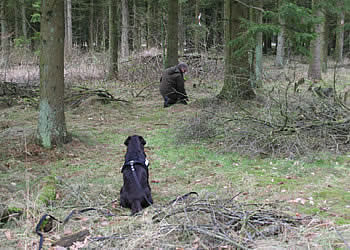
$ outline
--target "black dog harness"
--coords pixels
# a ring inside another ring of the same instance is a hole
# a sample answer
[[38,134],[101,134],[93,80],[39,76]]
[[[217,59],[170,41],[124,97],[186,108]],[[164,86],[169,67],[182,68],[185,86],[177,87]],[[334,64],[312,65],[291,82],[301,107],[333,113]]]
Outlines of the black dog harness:
[[135,164],[139,164],[140,165],[146,169],[148,171],[149,162],[147,158],[146,157],[144,161],[135,160],[131,160],[127,162],[125,162],[121,169],[121,172],[123,172],[125,168],[130,166],[133,172],[135,171],[134,166]]
[[143,189],[137,177],[134,165],[136,164],[140,165],[146,169],[146,170],[148,174],[148,170],[149,162],[147,158],[145,158],[145,161],[132,160],[124,163],[124,164],[121,169],[121,173],[122,172],[124,171],[126,167],[130,167],[134,178],[137,186],[140,191],[144,193],[144,197],[147,202],[151,207],[152,205],[152,204],[149,200],[145,194]]

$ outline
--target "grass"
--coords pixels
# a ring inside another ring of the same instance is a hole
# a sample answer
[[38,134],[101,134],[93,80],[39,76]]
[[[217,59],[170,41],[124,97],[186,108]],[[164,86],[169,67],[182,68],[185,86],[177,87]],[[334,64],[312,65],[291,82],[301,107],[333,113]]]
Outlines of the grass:
[[[278,240],[259,243],[261,248],[271,245],[277,248],[294,246],[329,249],[337,248],[344,249],[344,243],[334,230],[336,226],[346,240],[350,242],[350,155],[320,155],[314,159],[295,159],[297,160],[246,157],[233,152],[227,153],[217,150],[216,139],[181,143],[176,126],[186,118],[196,114],[200,100],[210,100],[207,96],[213,94],[200,88],[193,89],[188,86],[190,94],[198,96],[198,103],[191,103],[187,106],[178,105],[164,110],[156,88],[145,91],[146,98],[133,98],[125,96],[131,103],[86,104],[75,109],[66,109],[66,118],[68,129],[73,135],[73,141],[62,149],[44,150],[31,144],[29,134],[36,129],[37,110],[25,105],[14,107],[0,111],[0,115],[14,127],[23,128],[10,133],[5,133],[12,128],[4,128],[0,140],[0,156],[2,161],[0,167],[0,201],[10,206],[23,209],[24,214],[20,220],[14,219],[0,230],[0,245],[9,248],[37,248],[38,236],[32,232],[42,213],[51,212],[55,217],[64,218],[73,208],[94,207],[107,208],[118,216],[109,218],[99,215],[94,212],[78,216],[63,227],[45,235],[46,239],[55,240],[65,233],[74,232],[83,228],[89,228],[92,236],[130,233],[141,236],[133,243],[125,239],[108,241],[104,247],[131,248],[145,244],[145,248],[158,248],[166,244],[157,245],[160,238],[175,237],[159,233],[161,226],[152,224],[150,218],[155,211],[177,196],[194,190],[205,196],[232,197],[241,192],[237,200],[245,202],[270,202],[279,204],[292,215],[310,216],[324,224],[306,225],[295,232],[301,237],[299,242],[288,243]],[[118,204],[120,188],[123,184],[120,169],[123,163],[125,151],[124,140],[131,134],[141,134],[146,140],[146,153],[150,162],[150,178],[155,207],[144,210],[143,216],[129,217],[129,210],[120,208]],[[47,206],[38,201],[48,176],[54,178],[55,188],[55,198]],[[168,244],[168,249],[184,246],[190,247],[195,238],[193,234],[184,234]],[[126,86],[118,86],[119,93],[130,93]],[[84,247],[93,247],[96,242],[89,242]],[[49,245],[50,240],[46,240],[44,244]]]

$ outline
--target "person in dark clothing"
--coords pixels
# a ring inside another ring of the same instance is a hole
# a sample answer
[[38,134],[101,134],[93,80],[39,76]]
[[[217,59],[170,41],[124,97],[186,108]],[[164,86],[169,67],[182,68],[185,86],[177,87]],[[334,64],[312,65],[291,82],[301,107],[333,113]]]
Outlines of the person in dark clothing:
[[162,72],[162,76],[160,80],[160,92],[163,97],[164,101],[164,107],[168,107],[174,104],[178,103],[187,104],[188,97],[187,96],[184,85],[184,79],[183,74],[188,71],[188,65],[182,62],[177,65],[166,69]]

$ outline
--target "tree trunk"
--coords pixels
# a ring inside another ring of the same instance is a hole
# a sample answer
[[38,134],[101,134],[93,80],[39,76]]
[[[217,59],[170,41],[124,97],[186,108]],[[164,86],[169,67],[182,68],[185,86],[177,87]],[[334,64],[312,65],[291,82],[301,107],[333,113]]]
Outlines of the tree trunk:
[[178,0],[168,0],[168,24],[167,33],[168,37],[167,42],[167,51],[166,68],[173,66],[178,64],[178,13],[179,7]]
[[330,18],[326,17],[329,15],[327,13],[325,16],[324,28],[323,37],[322,57],[321,67],[323,73],[327,73],[328,67],[328,47],[330,39],[329,37],[330,31],[330,23],[329,25]]
[[26,17],[26,13],[25,0],[22,0],[21,3],[21,12],[22,28],[22,34],[25,40],[26,38],[27,40],[27,30]]
[[[263,63],[262,44],[262,32],[258,32],[256,35],[256,39],[255,58],[255,79],[256,83],[255,86],[257,87],[261,87],[262,83],[262,67]],[[257,22],[260,26],[262,24],[263,20],[262,12],[260,10],[256,10]],[[259,0],[258,3],[258,7],[261,8],[263,7],[263,3],[262,0]]]
[[101,45],[103,49],[103,52],[106,52],[107,44],[106,46],[107,36],[108,38],[107,32],[108,30],[106,28],[108,20],[108,8],[104,8],[100,11],[103,13],[102,24],[103,29],[102,34],[102,38]]
[[151,0],[147,0],[146,3],[147,3],[146,16],[146,23],[147,21],[146,30],[146,45],[147,49],[151,48],[153,45],[151,41],[152,40],[151,37],[151,2],[152,2]]
[[339,8],[339,12],[337,16],[337,20],[336,39],[335,56],[335,60],[340,63],[343,62],[343,55],[344,35],[344,26],[345,18],[344,5],[344,1],[342,0],[338,0],[337,3],[337,4]]
[[179,3],[179,49],[178,47],[179,51],[181,57],[184,53],[184,26],[183,9],[183,4],[181,3]]
[[128,2],[127,0],[123,0],[121,1],[122,13],[122,25],[121,44],[121,57],[128,57],[129,55],[129,41],[128,43],[129,38],[128,34],[129,30],[129,13]]
[[89,17],[89,43],[88,41],[89,50],[93,51],[94,49],[94,17],[94,0],[90,0],[90,4],[89,8],[90,12]]
[[280,32],[278,33],[277,42],[276,54],[275,61],[275,66],[280,67],[278,68],[283,68],[284,64],[285,48],[285,23],[284,18],[279,15]]
[[50,148],[56,145],[61,146],[65,143],[69,142],[71,138],[68,134],[66,128],[64,109],[64,23],[64,2],[53,0],[42,0],[41,5],[41,14],[40,37],[41,48],[40,53],[40,96],[39,113],[37,133],[38,143],[45,147]]
[[199,12],[199,0],[194,0],[195,2],[195,21],[194,23],[196,24],[194,30],[194,42],[195,52],[198,53],[199,53],[199,26],[199,18],[198,20]]
[[2,51],[5,53],[7,53],[9,44],[8,36],[7,23],[7,19],[5,13],[6,4],[6,0],[1,1],[0,10],[1,30],[1,37],[0,39]]
[[65,0],[65,55],[67,56],[71,56],[72,52],[72,3],[71,1],[73,0]]
[[108,78],[110,79],[114,79],[118,77],[118,15],[117,6],[118,0],[109,0],[109,63]]
[[140,51],[139,50],[141,46],[140,35],[140,30],[139,28],[141,24],[138,20],[138,11],[137,7],[136,0],[133,0],[133,37],[132,42],[133,40],[133,48],[132,48],[134,52]]
[[321,80],[322,78],[322,52],[323,46],[324,40],[323,42],[324,22],[324,15],[322,11],[317,5],[318,4],[320,0],[314,0],[313,3],[314,15],[319,18],[323,20],[321,23],[315,24],[315,32],[317,36],[314,40],[311,41],[310,46],[311,57],[310,60],[308,72],[308,77],[313,80]]
[[249,82],[250,71],[248,57],[248,51],[239,54],[239,56],[234,54],[235,50],[239,49],[239,46],[233,46],[232,41],[234,40],[243,32],[240,19],[248,17],[248,10],[246,7],[235,1],[225,0],[225,28],[224,32],[225,40],[225,62],[224,85],[218,97],[232,101],[239,99],[251,99],[255,97],[255,94]]

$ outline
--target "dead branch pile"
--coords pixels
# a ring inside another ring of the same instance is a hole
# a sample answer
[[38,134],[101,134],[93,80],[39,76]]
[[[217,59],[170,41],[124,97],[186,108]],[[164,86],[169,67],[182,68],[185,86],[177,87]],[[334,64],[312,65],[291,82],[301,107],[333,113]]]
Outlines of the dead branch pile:
[[35,86],[24,84],[24,83],[4,82],[0,82],[0,96],[12,96],[27,97],[31,97],[36,96],[38,92],[38,88],[34,87]]
[[321,97],[313,93],[308,92],[301,94],[297,93],[290,95],[286,89],[282,92],[268,93],[261,109],[252,112],[241,106],[239,112],[235,114],[229,119],[235,126],[232,133],[226,130],[224,134],[230,134],[229,138],[234,139],[233,147],[243,147],[247,146],[251,152],[261,154],[287,157],[292,158],[313,154],[319,152],[344,153],[350,149],[350,113],[339,100],[333,97]]
[[256,240],[269,238],[287,234],[301,224],[302,220],[299,218],[291,216],[275,208],[278,204],[245,204],[232,200],[206,199],[204,200],[199,200],[180,206],[174,206],[153,216],[153,221],[160,223],[160,231],[164,234],[174,234],[178,237],[185,235],[194,235],[200,239],[202,245],[208,248],[216,248],[222,246],[232,246],[230,247],[245,249],[253,247]]
[[94,237],[90,239],[89,247],[97,246],[101,248],[114,247],[126,249],[138,249],[143,248],[150,249],[155,248],[176,249],[220,249],[220,247],[230,249],[248,249],[256,247],[256,242],[261,239],[268,240],[273,239],[282,243],[297,237],[298,237],[299,228],[303,223],[304,218],[300,217],[294,217],[281,210],[281,204],[277,203],[263,204],[250,204],[237,201],[233,198],[228,199],[224,199],[208,194],[197,198],[178,201],[167,206],[155,206],[149,209],[143,216],[152,218],[145,220],[149,223],[144,222],[139,225],[136,223],[126,225],[121,228],[114,234],[110,236]]
[[69,104],[72,108],[75,108],[79,106],[82,102],[92,96],[93,96],[97,97],[100,102],[104,103],[108,103],[112,101],[118,101],[127,102],[127,101],[120,99],[114,97],[111,93],[106,90],[102,89],[91,89],[86,87],[76,86],[78,87],[74,87],[69,90],[65,97],[65,102]]
[[350,112],[337,97],[320,96],[311,91],[307,91],[303,93],[293,93],[288,89],[274,89],[260,93],[257,99],[253,101],[228,104],[212,100],[198,101],[201,110],[195,118],[188,119],[179,125],[178,137],[182,137],[179,141],[204,139],[216,136],[224,146],[223,150],[229,152],[233,151],[248,155],[287,157],[292,159],[321,152],[339,153],[350,152]]
[[[12,106],[14,102],[10,100],[18,98],[26,98],[29,102],[29,104],[37,105],[39,100],[40,95],[39,86],[33,85],[28,85],[19,83],[7,82],[0,82],[0,97],[3,97],[2,101],[7,103],[9,107]],[[110,92],[104,89],[93,89],[85,87],[79,86],[69,88],[65,92],[65,103],[74,108],[78,107],[82,102],[92,96],[96,96],[97,100],[103,103],[108,103],[112,101],[116,101],[127,102],[127,101],[114,97]]]

